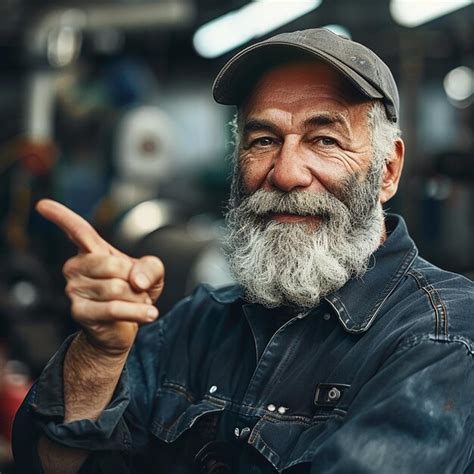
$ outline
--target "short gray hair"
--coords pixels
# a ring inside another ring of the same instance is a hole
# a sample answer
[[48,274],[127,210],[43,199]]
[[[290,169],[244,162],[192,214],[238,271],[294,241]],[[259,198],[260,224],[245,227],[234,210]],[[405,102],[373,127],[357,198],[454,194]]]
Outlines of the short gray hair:
[[368,118],[368,124],[371,135],[371,143],[374,156],[374,164],[375,166],[390,162],[394,155],[393,154],[396,140],[401,137],[401,131],[397,123],[390,121],[387,116],[385,108],[382,102],[378,100],[371,105],[367,114]]

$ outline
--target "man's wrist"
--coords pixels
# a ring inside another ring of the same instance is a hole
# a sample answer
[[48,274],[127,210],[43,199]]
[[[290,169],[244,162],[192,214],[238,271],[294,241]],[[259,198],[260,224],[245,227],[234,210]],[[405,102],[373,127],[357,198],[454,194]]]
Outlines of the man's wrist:
[[126,350],[117,350],[113,351],[104,349],[100,345],[95,343],[93,339],[88,335],[86,331],[81,330],[71,344],[71,348],[76,347],[79,354],[83,354],[83,357],[89,360],[106,367],[110,365],[114,366],[123,365],[127,359],[130,348]]
[[128,352],[112,355],[91,344],[84,332],[80,332],[72,342],[66,355],[63,372],[65,409],[64,419],[66,423],[82,419],[97,419],[110,402],[127,359]]

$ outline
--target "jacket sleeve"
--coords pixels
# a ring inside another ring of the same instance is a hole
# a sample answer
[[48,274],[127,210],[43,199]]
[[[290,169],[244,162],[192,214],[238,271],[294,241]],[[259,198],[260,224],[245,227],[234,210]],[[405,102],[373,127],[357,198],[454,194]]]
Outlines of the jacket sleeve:
[[[143,439],[146,428],[146,414],[151,411],[150,405],[159,367],[159,357],[165,324],[160,320],[140,331],[120,378],[110,403],[96,420],[85,419],[64,424],[63,367],[65,355],[74,336],[68,338],[47,365],[25,399],[16,416],[13,429],[13,453],[18,472],[41,473],[42,471],[36,447],[39,439],[42,434],[61,445],[88,450],[91,454],[80,472],[94,473],[111,472],[108,467],[105,472],[103,465],[114,466],[113,473],[128,472],[127,463],[135,443]],[[144,423],[135,423],[138,417]]]
[[473,342],[456,339],[441,341],[419,336],[404,344],[386,361],[369,382],[365,384],[349,405],[346,415],[341,419],[333,419],[331,434],[315,450],[311,467],[311,474],[373,473],[396,474],[400,473],[435,474],[469,474],[473,473],[474,417],[472,395],[474,387]]

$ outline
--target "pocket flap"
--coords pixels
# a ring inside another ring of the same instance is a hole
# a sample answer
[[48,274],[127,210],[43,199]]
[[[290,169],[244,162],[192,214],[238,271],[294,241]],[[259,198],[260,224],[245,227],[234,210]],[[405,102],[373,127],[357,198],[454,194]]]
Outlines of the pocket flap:
[[212,396],[206,395],[201,399],[195,399],[192,395],[188,393],[184,387],[174,384],[165,384],[156,394],[154,413],[153,414],[151,428],[152,433],[164,442],[170,443],[177,439],[184,432],[192,427],[197,420],[208,414],[223,411],[226,404],[225,402]]

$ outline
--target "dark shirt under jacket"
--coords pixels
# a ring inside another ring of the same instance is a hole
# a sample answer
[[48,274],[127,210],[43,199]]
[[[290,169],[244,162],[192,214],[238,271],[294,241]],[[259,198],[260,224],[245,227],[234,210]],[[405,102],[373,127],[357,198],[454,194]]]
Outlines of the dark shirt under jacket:
[[417,256],[417,251],[402,219],[392,215],[387,220],[389,237],[373,256],[368,272],[361,278],[353,279],[311,311],[293,313],[284,309],[268,310],[242,300],[238,286],[215,290],[203,286],[156,322],[141,329],[111,403],[96,422],[85,420],[63,425],[62,363],[68,340],[43,372],[18,414],[14,431],[14,454],[20,473],[41,472],[34,448],[40,432],[66,445],[93,451],[81,473],[241,473],[329,473],[333,474],[474,473],[474,421],[473,404],[474,382],[474,284],[461,276],[442,271]]

